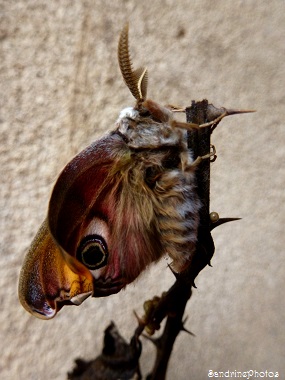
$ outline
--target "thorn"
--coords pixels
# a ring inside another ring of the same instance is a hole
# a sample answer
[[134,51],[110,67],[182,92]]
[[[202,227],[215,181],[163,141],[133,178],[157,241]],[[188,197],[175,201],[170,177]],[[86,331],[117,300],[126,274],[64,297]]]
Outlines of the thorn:
[[179,273],[175,272],[169,263],[168,266],[171,271],[177,280],[179,277]]
[[227,114],[226,116],[228,116],[236,114],[251,113],[253,113],[257,111],[255,110],[245,110],[229,109],[225,109],[225,110]]
[[188,318],[188,316],[184,317],[186,318],[181,322],[181,331],[183,331],[189,334],[190,335],[195,337],[195,334],[190,331],[189,330],[184,327],[186,326],[184,326]]
[[214,228],[215,228],[219,226],[228,222],[239,220],[241,220],[241,218],[221,218],[216,222],[211,224],[209,228],[211,232]]
[[191,284],[196,290],[197,288],[197,287],[194,281],[194,279]]
[[208,264],[208,266],[213,267],[211,263],[211,261],[209,261]]
[[145,326],[146,324],[145,320],[143,318],[139,317],[135,310],[133,310],[133,312],[140,326]]
[[[237,114],[241,114],[248,113],[257,112],[254,110],[243,110],[231,109],[221,108],[225,111],[223,115],[220,116],[220,120],[218,122],[222,120],[224,117],[233,115]],[[218,124],[214,124],[211,129],[211,134],[215,128],[216,128]]]
[[183,331],[194,337],[196,337],[196,335],[189,330],[187,329],[183,326],[182,325],[181,331]]
[[255,112],[255,110],[243,110],[231,109],[227,109],[223,107],[221,108],[217,108],[211,104],[209,104],[208,107],[207,111],[208,115],[208,119],[212,121],[208,123],[206,123],[202,126],[210,126],[211,128],[211,133],[212,133],[219,123],[224,117],[237,114],[250,113]]

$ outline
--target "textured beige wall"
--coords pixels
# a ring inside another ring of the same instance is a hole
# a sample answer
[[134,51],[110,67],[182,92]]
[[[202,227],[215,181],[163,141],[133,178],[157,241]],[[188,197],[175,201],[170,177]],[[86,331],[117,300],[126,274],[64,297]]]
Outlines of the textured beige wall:
[[[130,41],[135,64],[147,65],[149,72],[149,96],[162,103],[189,105],[191,100],[205,98],[219,106],[258,109],[256,114],[236,116],[222,122],[212,138],[218,152],[218,159],[212,167],[211,208],[224,216],[240,216],[242,221],[223,226],[213,232],[216,248],[212,268],[206,268],[197,279],[198,288],[187,307],[187,327],[196,334],[195,339],[183,333],[177,340],[170,365],[168,379],[207,379],[208,370],[235,370],[280,371],[280,378],[285,378],[284,277],[285,211],[284,207],[285,79],[285,18],[284,1],[168,0],[122,1],[22,0],[16,1],[0,0],[1,66],[0,156],[1,178],[0,211],[1,215],[0,292],[1,305],[0,324],[0,379],[65,379],[76,357],[92,358],[99,353],[104,329],[112,318],[127,339],[136,325],[132,310],[142,311],[142,300],[168,288],[173,280],[164,261],[153,267],[133,285],[117,295],[104,299],[89,299],[79,307],[65,307],[55,319],[47,322],[33,318],[20,306],[17,296],[18,275],[24,255],[38,227],[45,215],[50,192],[57,175],[65,163],[78,151],[112,127],[120,110],[134,101],[123,83],[118,69],[116,48],[119,32],[126,21],[130,21]],[[142,362],[144,373],[151,367],[153,347],[146,341]]]

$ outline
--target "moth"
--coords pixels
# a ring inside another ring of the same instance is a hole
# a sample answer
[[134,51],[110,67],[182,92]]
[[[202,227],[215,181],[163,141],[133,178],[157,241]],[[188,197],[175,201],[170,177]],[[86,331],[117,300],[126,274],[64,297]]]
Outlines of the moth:
[[134,106],[123,109],[120,113],[112,132],[94,142],[71,160],[58,177],[51,195],[46,219],[35,237],[27,254],[20,274],[19,287],[19,298],[24,308],[37,317],[50,320],[65,305],[79,305],[89,296],[97,297],[108,296],[116,293],[135,280],[145,268],[166,254],[172,259],[171,268],[178,273],[187,268],[195,250],[199,223],[199,212],[201,205],[196,188],[195,170],[200,161],[210,155],[193,159],[191,151],[187,146],[187,130],[203,127],[195,124],[179,122],[175,118],[175,113],[180,110],[170,106],[162,106],[147,98],[147,88],[148,74],[145,68],[133,69],[129,52],[128,35],[128,26],[125,26],[120,36],[118,47],[118,57],[120,69],[125,82],[136,101]]

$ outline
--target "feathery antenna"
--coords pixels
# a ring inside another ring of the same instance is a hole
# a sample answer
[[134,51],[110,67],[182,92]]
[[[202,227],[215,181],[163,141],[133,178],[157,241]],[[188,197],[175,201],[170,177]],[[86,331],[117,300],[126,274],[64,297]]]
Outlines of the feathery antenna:
[[147,92],[147,86],[148,76],[146,68],[141,67],[133,71],[131,59],[129,52],[128,35],[128,24],[126,24],[122,31],[120,35],[118,47],[118,59],[121,72],[125,82],[132,94],[138,102],[145,100]]

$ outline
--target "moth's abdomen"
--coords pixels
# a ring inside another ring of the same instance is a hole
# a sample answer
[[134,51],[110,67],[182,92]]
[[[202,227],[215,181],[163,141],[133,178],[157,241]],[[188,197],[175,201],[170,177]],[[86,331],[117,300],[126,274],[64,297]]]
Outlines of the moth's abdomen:
[[175,271],[180,272],[187,267],[187,263],[192,256],[195,250],[197,239],[197,234],[199,222],[199,211],[201,204],[196,192],[195,171],[185,172],[180,169],[166,171],[157,182],[153,190],[157,201],[155,203],[155,212],[157,220],[157,225],[160,232],[161,239],[161,243],[165,252],[173,259],[172,267]]

